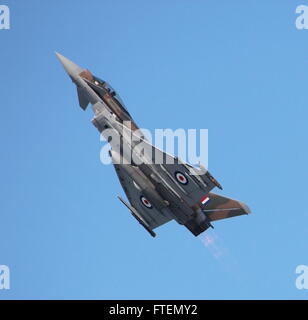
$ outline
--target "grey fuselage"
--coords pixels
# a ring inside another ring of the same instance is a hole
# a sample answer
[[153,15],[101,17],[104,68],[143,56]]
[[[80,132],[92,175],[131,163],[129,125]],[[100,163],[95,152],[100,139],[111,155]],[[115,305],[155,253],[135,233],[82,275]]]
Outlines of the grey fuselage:
[[[185,225],[193,234],[197,235],[207,229],[211,225],[203,211],[201,206],[196,200],[209,193],[214,187],[219,185],[215,179],[207,172],[202,175],[191,175],[191,180],[190,187],[184,189],[180,184],[175,183],[170,164],[153,164],[152,159],[138,148],[138,142],[127,137],[132,135],[138,137],[146,143],[148,143],[128,112],[120,98],[108,83],[92,75],[90,71],[82,69],[66,58],[58,54],[58,57],[72,80],[76,84],[81,108],[85,109],[91,103],[94,114],[92,121],[93,124],[104,137],[106,140],[110,135],[110,130],[117,134],[121,139],[112,139],[109,141],[111,148],[110,154],[116,170],[120,163],[122,169],[130,176],[142,191],[144,195],[161,213],[165,218],[170,220],[174,219],[179,223]],[[181,163],[179,159],[175,157],[175,159],[187,175],[191,172],[192,168],[185,164]],[[139,164],[135,165],[136,160],[132,162],[131,158],[137,159]]]

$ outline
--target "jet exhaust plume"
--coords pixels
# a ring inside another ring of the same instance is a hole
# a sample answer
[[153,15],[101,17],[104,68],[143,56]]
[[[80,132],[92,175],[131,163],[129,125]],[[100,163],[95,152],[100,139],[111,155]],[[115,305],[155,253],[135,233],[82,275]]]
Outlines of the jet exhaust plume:
[[238,274],[239,270],[239,266],[238,262],[227,247],[224,244],[223,240],[219,234],[212,229],[197,236],[204,246],[208,249],[210,253],[215,259],[223,270],[229,272],[233,274]]

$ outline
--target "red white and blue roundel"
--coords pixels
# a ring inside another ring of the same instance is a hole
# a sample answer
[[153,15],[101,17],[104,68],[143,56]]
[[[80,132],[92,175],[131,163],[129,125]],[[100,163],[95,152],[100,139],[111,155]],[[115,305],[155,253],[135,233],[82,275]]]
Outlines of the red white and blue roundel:
[[140,196],[140,200],[141,202],[146,208],[150,209],[154,208],[153,207],[149,200],[143,196]]
[[184,174],[179,171],[176,171],[174,174],[177,181],[182,184],[185,185],[189,184],[188,183],[188,180]]

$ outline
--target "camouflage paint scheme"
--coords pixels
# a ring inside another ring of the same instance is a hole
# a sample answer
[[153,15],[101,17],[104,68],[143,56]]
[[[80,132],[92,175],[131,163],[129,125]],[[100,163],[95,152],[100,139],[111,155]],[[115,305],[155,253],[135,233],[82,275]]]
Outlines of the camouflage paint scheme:
[[[104,137],[105,129],[109,129],[120,135],[122,146],[112,138],[109,142],[111,148],[110,153],[116,173],[128,199],[129,203],[119,197],[120,201],[126,206],[141,225],[154,237],[154,229],[174,219],[189,230],[196,236],[213,226],[211,222],[250,213],[249,208],[241,202],[210,192],[215,187],[222,188],[215,178],[206,170],[202,166],[195,168],[177,158],[162,151],[149,143],[143,135],[127,110],[118,94],[107,82],[96,77],[90,71],[82,69],[71,61],[60,54],[56,54],[72,81],[76,84],[80,107],[85,110],[90,103],[94,112],[93,124]],[[127,139],[127,134],[136,138],[133,142]],[[128,161],[132,159],[138,159],[138,164]],[[158,165],[154,160],[163,159]],[[123,145],[128,146],[128,151],[123,149]],[[206,203],[202,204],[202,199],[207,199]]]

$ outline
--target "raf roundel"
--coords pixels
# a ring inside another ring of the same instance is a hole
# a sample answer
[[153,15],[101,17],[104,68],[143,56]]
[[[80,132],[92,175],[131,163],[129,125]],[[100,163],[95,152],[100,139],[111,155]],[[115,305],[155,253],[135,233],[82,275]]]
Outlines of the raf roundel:
[[140,199],[141,203],[147,208],[150,209],[154,208],[153,207],[149,200],[147,199],[143,196],[141,196]]
[[188,180],[184,174],[178,171],[175,172],[175,177],[178,182],[184,185],[187,185],[188,184]]

